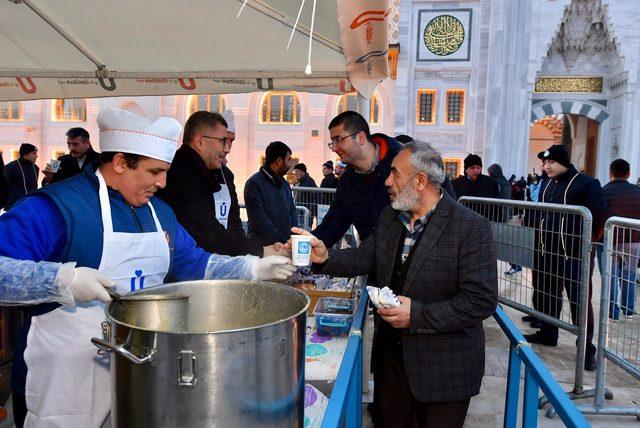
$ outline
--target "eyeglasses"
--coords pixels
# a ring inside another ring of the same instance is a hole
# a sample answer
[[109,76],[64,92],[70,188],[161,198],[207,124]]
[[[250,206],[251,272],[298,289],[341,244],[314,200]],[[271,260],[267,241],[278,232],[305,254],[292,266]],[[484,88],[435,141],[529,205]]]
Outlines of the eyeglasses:
[[209,136],[202,134],[201,133],[201,137],[203,137],[217,140],[223,143],[223,149],[225,149],[232,144],[230,142],[228,137],[219,137]]
[[344,140],[347,138],[352,137],[356,135],[362,131],[358,131],[354,133],[346,136],[339,136],[332,138],[328,145],[329,148],[332,149],[338,145]]

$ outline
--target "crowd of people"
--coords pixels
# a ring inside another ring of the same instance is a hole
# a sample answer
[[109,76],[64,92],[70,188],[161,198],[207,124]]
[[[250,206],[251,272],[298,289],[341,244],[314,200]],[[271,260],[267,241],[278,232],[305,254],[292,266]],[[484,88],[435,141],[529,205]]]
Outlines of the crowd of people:
[[[245,183],[243,190],[248,219],[247,234],[243,227],[234,176],[226,161],[236,138],[233,113],[198,111],[182,127],[173,119],[161,118],[154,122],[122,109],[106,109],[98,115],[101,154],[93,150],[88,132],[80,127],[67,131],[68,154],[47,165],[38,190],[37,147],[23,143],[19,159],[4,166],[1,196],[7,212],[0,217],[0,302],[26,304],[27,322],[17,344],[12,379],[15,424],[34,425],[46,419],[67,426],[99,426],[107,416],[109,399],[107,369],[96,364],[90,338],[99,334],[103,303],[111,300],[104,287],[113,287],[125,293],[171,281],[201,278],[286,279],[293,273],[288,242],[292,233],[312,235],[312,271],[341,276],[368,274],[368,285],[390,287],[400,300],[401,306],[376,310],[372,362],[376,393],[371,411],[376,427],[413,426],[462,427],[471,398],[479,393],[484,370],[484,334],[482,322],[496,309],[498,293],[497,262],[490,220],[455,201],[466,196],[524,200],[586,206],[593,216],[593,241],[601,240],[604,221],[613,214],[640,219],[640,188],[629,183],[630,165],[620,158],[611,164],[611,182],[602,189],[598,181],[575,170],[563,145],[555,145],[538,155],[544,168],[542,175],[507,179],[500,165],[492,164],[485,176],[481,157],[472,153],[464,159],[463,175],[447,178],[441,155],[429,144],[404,135],[396,137],[371,133],[367,121],[355,111],[340,112],[329,124],[329,147],[341,160],[324,162],[321,187],[337,189],[327,213],[313,231],[299,229],[296,205],[286,174],[293,169],[296,187],[318,187],[303,162],[292,166],[291,148],[281,141],[272,141],[265,150],[264,163]],[[540,259],[534,267],[534,309],[557,318],[559,305],[549,299],[577,293],[573,278],[558,278],[544,269],[551,261]],[[612,318],[635,314],[635,268],[623,263],[616,267],[627,280],[621,289],[612,286]],[[558,328],[535,319],[528,319],[540,330],[525,337],[531,342],[553,346],[557,344]],[[541,235],[551,253],[564,252],[563,264],[575,263],[576,246],[572,242]],[[331,249],[353,225],[362,241],[358,248]],[[589,304],[587,369],[594,370],[593,313]],[[513,264],[505,274],[517,275],[523,268]],[[88,408],[85,397],[92,393],[97,397]],[[563,272],[580,272],[575,266],[566,266]],[[83,383],[67,375],[71,372],[83,377]],[[531,224],[545,218],[526,219]]]

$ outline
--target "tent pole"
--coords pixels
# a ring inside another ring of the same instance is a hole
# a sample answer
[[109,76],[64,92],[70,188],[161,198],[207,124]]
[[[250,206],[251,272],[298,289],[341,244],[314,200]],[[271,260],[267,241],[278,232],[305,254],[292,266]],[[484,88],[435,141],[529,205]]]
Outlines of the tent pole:
[[97,58],[75,40],[50,17],[30,0],[22,0],[22,2],[54,29],[57,32],[77,49],[86,57],[98,67],[98,73],[96,73],[96,77],[106,77],[97,74],[107,72],[105,65]]

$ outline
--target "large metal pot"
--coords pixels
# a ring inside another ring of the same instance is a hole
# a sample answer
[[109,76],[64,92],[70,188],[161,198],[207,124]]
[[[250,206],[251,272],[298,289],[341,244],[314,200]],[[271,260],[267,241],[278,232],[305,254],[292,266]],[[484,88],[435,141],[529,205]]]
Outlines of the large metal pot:
[[189,296],[186,315],[168,307],[163,315],[151,314],[148,318],[124,309],[125,303],[112,302],[106,309],[108,326],[105,330],[107,339],[93,338],[93,343],[101,349],[111,351],[112,425],[118,427],[148,426],[153,427],[179,426],[184,427],[219,426],[224,427],[286,427],[303,425],[304,393],[304,346],[306,321],[305,313],[310,301],[304,293],[286,286],[272,283],[235,280],[214,280],[169,284],[139,291],[136,295],[178,294]]

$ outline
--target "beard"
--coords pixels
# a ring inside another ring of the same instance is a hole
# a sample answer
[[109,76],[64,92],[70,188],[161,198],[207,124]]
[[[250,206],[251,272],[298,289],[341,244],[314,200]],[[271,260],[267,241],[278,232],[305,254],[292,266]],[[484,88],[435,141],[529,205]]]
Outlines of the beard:
[[391,203],[393,209],[400,211],[410,211],[417,203],[419,198],[419,194],[414,190],[413,186],[409,185],[401,191],[395,198]]

